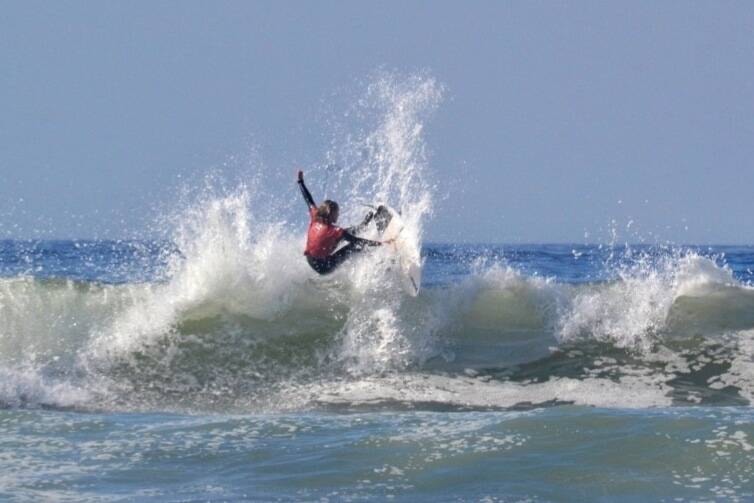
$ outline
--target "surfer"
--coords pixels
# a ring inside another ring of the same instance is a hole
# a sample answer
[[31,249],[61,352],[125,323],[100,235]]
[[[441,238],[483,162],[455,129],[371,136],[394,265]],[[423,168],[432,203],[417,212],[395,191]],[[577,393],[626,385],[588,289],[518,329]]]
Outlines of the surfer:
[[[308,207],[311,221],[308,228],[306,249],[304,253],[311,268],[318,273],[322,275],[330,273],[350,257],[362,251],[366,248],[380,246],[382,242],[360,238],[355,235],[364,230],[374,217],[374,213],[370,210],[359,225],[346,229],[336,226],[339,214],[339,206],[335,201],[325,200],[318,207],[304,183],[303,171],[298,171],[297,182]],[[335,251],[342,241],[348,241],[347,245]]]

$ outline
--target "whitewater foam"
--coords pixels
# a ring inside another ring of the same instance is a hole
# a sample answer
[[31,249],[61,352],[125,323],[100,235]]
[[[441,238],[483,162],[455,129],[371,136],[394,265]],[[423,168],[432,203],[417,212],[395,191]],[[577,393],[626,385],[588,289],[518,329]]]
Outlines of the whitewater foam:
[[346,405],[350,407],[376,406],[383,403],[416,404],[431,404],[455,408],[507,408],[524,405],[533,406],[555,403],[568,403],[602,407],[645,408],[671,405],[672,399],[668,397],[670,388],[658,376],[624,376],[617,381],[595,378],[578,379],[562,378],[553,378],[541,383],[520,383],[492,381],[464,376],[452,376],[417,374],[402,374],[342,382],[330,382],[314,385],[314,389],[307,390],[310,395],[315,395],[319,403],[326,405]]

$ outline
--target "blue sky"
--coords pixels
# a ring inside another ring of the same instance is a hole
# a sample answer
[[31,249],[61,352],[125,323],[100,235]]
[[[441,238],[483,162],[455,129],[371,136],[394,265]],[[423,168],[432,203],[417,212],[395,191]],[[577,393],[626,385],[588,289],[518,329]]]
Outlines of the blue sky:
[[736,2],[4,2],[0,31],[0,231],[6,237],[133,237],[176,197],[177,188],[201,180],[208,171],[219,168],[239,177],[259,173],[273,181],[272,198],[298,197],[288,184],[294,166],[322,163],[329,145],[328,117],[346,107],[370,75],[380,68],[407,74],[425,70],[446,87],[445,98],[427,127],[432,173],[439,189],[435,218],[427,225],[429,241],[524,242],[605,242],[614,226],[622,239],[698,243],[754,243],[754,64],[754,3]]

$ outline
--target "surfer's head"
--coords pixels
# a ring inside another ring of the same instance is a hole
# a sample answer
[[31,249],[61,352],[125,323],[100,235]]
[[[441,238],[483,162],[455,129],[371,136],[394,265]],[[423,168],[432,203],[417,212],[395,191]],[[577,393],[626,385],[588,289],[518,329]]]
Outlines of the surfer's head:
[[334,201],[330,200],[326,200],[321,203],[317,209],[316,217],[318,221],[328,224],[332,224],[336,223],[339,215],[339,208],[338,204]]

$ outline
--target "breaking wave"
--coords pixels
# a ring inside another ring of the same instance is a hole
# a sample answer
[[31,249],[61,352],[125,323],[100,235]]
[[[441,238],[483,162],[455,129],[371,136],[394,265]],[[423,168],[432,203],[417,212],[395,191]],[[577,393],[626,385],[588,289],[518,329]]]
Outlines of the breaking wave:
[[[164,265],[157,279],[106,283],[83,279],[46,279],[25,274],[0,279],[0,404],[11,407],[36,406],[125,409],[278,410],[287,408],[404,406],[459,407],[507,407],[565,402],[602,406],[635,407],[704,403],[749,403],[754,395],[754,289],[736,279],[722,260],[682,249],[630,254],[627,260],[606,262],[607,277],[590,283],[570,283],[524,272],[504,261],[458,253],[451,259],[472,269],[459,281],[435,282],[415,297],[405,295],[383,249],[353,261],[331,276],[317,277],[302,259],[302,223],[262,218],[254,209],[264,206],[265,190],[242,186],[222,196],[205,194],[179,213],[171,231],[170,245],[162,248],[154,260]],[[351,136],[327,156],[339,167],[329,189],[342,196],[345,221],[358,220],[361,203],[386,200],[401,211],[406,222],[404,238],[420,253],[424,221],[431,215],[433,194],[426,172],[428,161],[423,141],[423,122],[441,99],[442,87],[425,75],[403,79],[385,75],[370,85],[361,104],[373,123],[364,134]],[[438,259],[429,248],[428,265]]]
[[727,268],[694,253],[679,254],[644,269],[621,270],[615,279],[584,284],[570,284],[523,274],[507,264],[480,267],[463,281],[425,288],[417,298],[404,295],[398,287],[371,290],[357,264],[331,277],[318,278],[300,263],[300,241],[279,230],[274,253],[261,243],[256,247],[237,226],[246,221],[235,218],[247,210],[241,196],[212,202],[207,213],[222,212],[214,240],[200,239],[206,249],[184,252],[168,281],[112,284],[14,277],[0,280],[0,314],[4,322],[0,342],[0,366],[3,370],[0,401],[8,406],[42,405],[84,407],[253,407],[265,409],[400,401],[478,407],[566,401],[596,405],[643,406],[716,400],[726,403],[747,402],[754,396],[754,364],[751,357],[754,340],[754,290],[736,280]]

